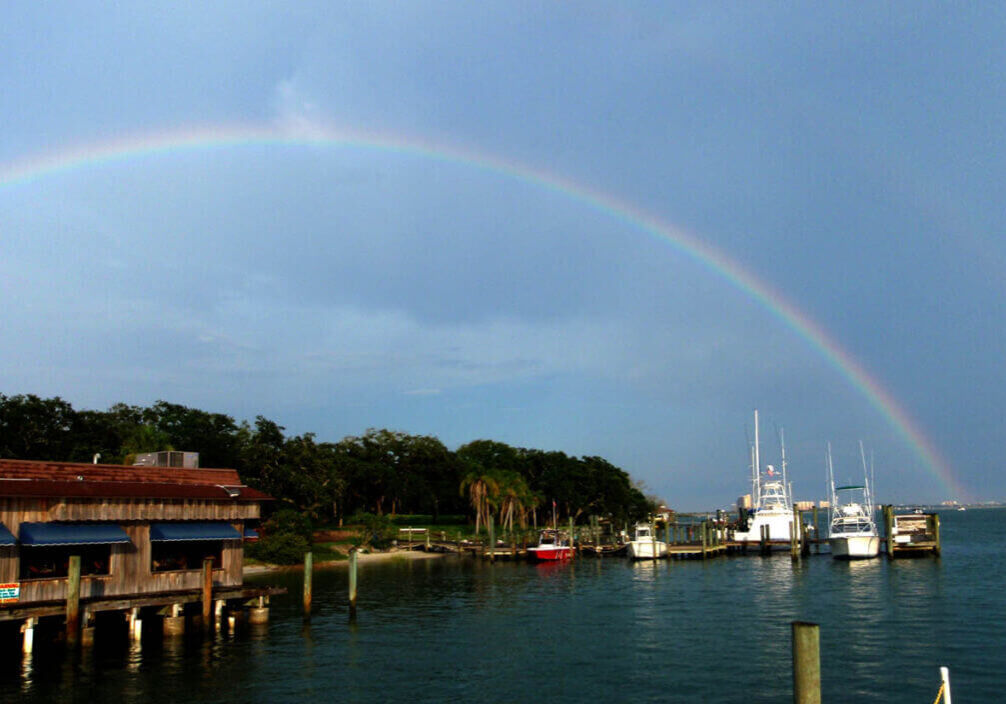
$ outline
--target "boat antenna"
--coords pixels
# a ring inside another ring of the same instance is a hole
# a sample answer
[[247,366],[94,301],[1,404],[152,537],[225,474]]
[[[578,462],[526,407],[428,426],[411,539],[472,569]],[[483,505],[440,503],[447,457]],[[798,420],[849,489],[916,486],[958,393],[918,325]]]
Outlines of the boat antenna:
[[781,452],[781,466],[784,490],[787,492],[786,502],[790,510],[792,509],[792,487],[788,481],[786,455],[785,451],[784,432],[784,428],[778,428]]
[[833,520],[833,513],[835,504],[837,499],[835,491],[833,472],[833,467],[830,440],[827,444],[827,463],[828,471],[829,493],[829,501],[828,522],[830,527]]
[[755,440],[754,445],[753,488],[754,500],[756,509],[760,508],[760,454],[759,429],[758,410],[754,409],[754,436]]
[[873,508],[872,510],[873,502],[872,504],[871,482],[868,475],[863,442],[861,439],[859,443],[861,458],[864,474],[864,481],[866,485],[866,496],[867,508],[872,517]]

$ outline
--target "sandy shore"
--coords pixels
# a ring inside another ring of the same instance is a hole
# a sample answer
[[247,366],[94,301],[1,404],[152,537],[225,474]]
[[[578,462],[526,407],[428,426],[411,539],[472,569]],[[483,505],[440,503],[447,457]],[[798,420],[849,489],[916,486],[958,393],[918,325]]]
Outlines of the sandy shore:
[[[403,560],[420,560],[440,558],[454,553],[442,553],[407,550],[395,550],[384,552],[358,553],[358,564],[377,563],[398,559]],[[278,565],[244,565],[243,574],[247,576],[272,572],[291,571],[299,571],[303,570],[303,565],[282,566]],[[348,560],[314,562],[314,569],[348,566]]]

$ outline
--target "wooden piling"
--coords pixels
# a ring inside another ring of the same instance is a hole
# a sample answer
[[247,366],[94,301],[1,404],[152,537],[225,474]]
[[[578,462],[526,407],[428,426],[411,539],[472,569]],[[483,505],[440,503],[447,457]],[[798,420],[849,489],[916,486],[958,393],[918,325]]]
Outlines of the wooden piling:
[[572,516],[569,519],[569,536],[570,558],[573,559],[576,557],[576,553],[574,535],[574,520]]
[[66,605],[66,641],[68,645],[75,646],[79,641],[80,618],[80,589],[81,555],[71,555],[69,559]]
[[357,592],[357,548],[352,548],[349,553],[349,563],[348,567],[349,575],[349,609],[350,619],[355,618],[356,614]]
[[893,529],[894,525],[893,508],[891,505],[885,505],[883,508],[887,553],[888,559],[893,559],[894,555],[894,542]]
[[211,631],[212,623],[212,611],[213,607],[212,592],[212,580],[213,558],[206,558],[203,560],[202,575],[202,623],[204,631]]
[[818,515],[818,506],[815,504],[813,508],[813,518],[814,536],[815,540],[814,544],[815,550],[815,554],[819,554],[820,550],[821,536],[819,528]]
[[760,526],[760,535],[759,539],[760,547],[760,553],[764,555],[768,554],[770,547],[768,543],[769,530],[769,526],[764,524]]
[[494,562],[495,554],[495,534],[494,519],[491,513],[488,518],[488,544],[489,558],[491,562]]
[[933,533],[935,545],[934,552],[935,556],[940,556],[941,552],[940,522],[939,514],[933,514]]
[[820,658],[819,639],[819,624],[795,621],[791,623],[792,633],[793,691],[793,704],[820,704],[821,700]]
[[304,572],[303,595],[303,617],[304,621],[310,621],[311,617],[312,603],[312,588],[313,566],[313,553],[309,551],[304,554]]
[[799,534],[801,519],[799,509],[793,508],[793,521],[790,525],[790,545],[791,559],[795,562],[800,559]]

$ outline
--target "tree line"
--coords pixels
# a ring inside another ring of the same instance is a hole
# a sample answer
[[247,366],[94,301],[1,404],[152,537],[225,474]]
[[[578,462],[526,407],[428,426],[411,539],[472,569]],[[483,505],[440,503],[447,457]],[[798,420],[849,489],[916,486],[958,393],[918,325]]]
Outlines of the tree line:
[[553,512],[563,520],[586,521],[589,516],[607,517],[619,522],[642,518],[654,508],[627,473],[598,456],[574,457],[558,451],[519,448],[491,440],[476,440],[451,451],[436,437],[375,428],[334,442],[318,440],[313,433],[288,436],[284,427],[262,416],[239,423],[229,416],[162,401],[146,407],[117,403],[105,411],[77,410],[62,398],[0,394],[0,457],[12,459],[89,462],[99,453],[101,463],[130,464],[138,453],[173,450],[200,452],[200,466],[236,468],[245,483],[277,498],[277,507],[290,507],[310,517],[317,524],[332,524],[363,512],[379,515],[427,514],[435,521],[444,514],[464,514],[475,520],[477,531],[491,514],[509,528],[551,519]]

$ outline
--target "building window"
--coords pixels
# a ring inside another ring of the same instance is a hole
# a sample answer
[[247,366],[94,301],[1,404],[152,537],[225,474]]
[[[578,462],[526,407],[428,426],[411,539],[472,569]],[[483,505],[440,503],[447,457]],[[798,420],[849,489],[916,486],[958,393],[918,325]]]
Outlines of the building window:
[[201,540],[199,541],[159,541],[151,543],[152,561],[151,572],[160,572],[202,569],[203,559],[208,558],[213,558],[213,569],[222,568],[223,540]]
[[69,570],[69,557],[74,554],[81,555],[81,576],[106,576],[110,574],[111,545],[54,546],[20,546],[20,580],[67,578]]

